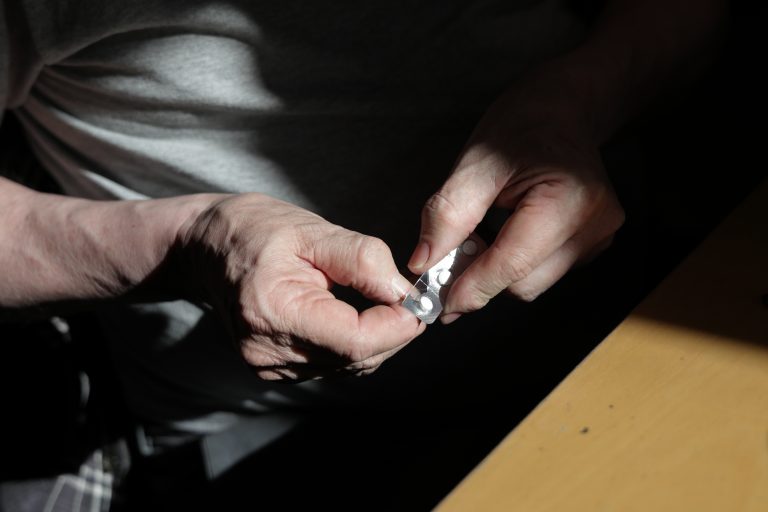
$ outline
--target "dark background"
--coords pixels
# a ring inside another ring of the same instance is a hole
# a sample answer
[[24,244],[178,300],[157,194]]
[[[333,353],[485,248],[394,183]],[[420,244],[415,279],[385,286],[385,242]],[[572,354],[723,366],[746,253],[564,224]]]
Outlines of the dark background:
[[[225,510],[266,502],[290,509],[311,504],[318,508],[380,510],[427,510],[445,496],[596,344],[615,327],[648,292],[697,245],[728,212],[766,176],[766,64],[768,9],[759,2],[733,2],[733,19],[727,43],[715,66],[694,85],[657,103],[605,148],[606,162],[628,216],[612,247],[590,265],[574,271],[533,304],[517,304],[508,299],[496,300],[484,314],[497,315],[513,309],[522,320],[511,329],[517,339],[539,341],[515,345],[515,356],[504,373],[495,365],[488,376],[479,371],[478,379],[503,390],[491,400],[480,398],[469,408],[436,407],[426,411],[410,411],[406,417],[382,412],[322,414],[224,477],[207,496]],[[46,322],[0,324],[0,408],[4,432],[0,439],[0,478],[5,481],[50,475],[75,468],[87,449],[119,435],[129,418],[122,408],[98,334],[86,314],[71,318],[73,340],[67,341]],[[15,177],[43,190],[50,186],[28,154],[14,118],[7,114],[0,140],[0,169],[14,169]],[[450,328],[456,340],[483,336],[484,323],[480,320],[458,322]],[[93,390],[87,408],[80,407],[80,371],[89,376]],[[465,387],[449,381],[438,384],[448,392],[461,395]],[[183,485],[184,494],[199,496]],[[174,483],[164,475],[164,485]]]

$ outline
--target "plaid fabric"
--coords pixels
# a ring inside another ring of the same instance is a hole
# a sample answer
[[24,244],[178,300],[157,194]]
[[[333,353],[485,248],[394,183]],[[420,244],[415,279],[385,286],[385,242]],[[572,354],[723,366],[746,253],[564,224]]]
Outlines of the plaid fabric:
[[76,344],[68,322],[60,318],[51,318],[46,321],[0,325],[0,367],[0,411],[7,420],[3,434],[0,438],[0,512],[82,511],[97,512],[118,510],[123,501],[118,495],[118,489],[126,477],[131,460],[124,433],[116,429],[108,408],[118,400],[103,376],[111,372],[104,359],[91,349],[91,345],[98,347],[98,338],[88,345],[82,335]]
[[42,512],[109,512],[113,497],[113,486],[115,478],[104,461],[104,455],[102,450],[97,450],[80,466],[78,474],[66,474],[60,475],[55,479]]
[[51,478],[10,481],[0,483],[0,511],[27,512],[115,512],[121,510],[125,501],[120,492],[129,464],[128,450],[124,442],[120,442],[94,451],[81,464],[76,472],[61,474]]

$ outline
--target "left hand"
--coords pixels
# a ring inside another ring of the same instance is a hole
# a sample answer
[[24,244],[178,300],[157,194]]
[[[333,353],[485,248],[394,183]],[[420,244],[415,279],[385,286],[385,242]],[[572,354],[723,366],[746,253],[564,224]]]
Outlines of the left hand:
[[524,86],[511,90],[496,101],[481,120],[446,182],[426,203],[423,209],[420,240],[409,263],[410,270],[418,274],[429,268],[465,239],[477,226],[492,206],[508,209],[511,214],[490,246],[454,283],[446,302],[442,321],[448,323],[464,313],[480,309],[505,288],[520,300],[531,301],[559,280],[574,264],[590,259],[610,244],[614,234],[624,221],[624,213],[607,176],[588,122],[568,93],[540,80],[531,80]]

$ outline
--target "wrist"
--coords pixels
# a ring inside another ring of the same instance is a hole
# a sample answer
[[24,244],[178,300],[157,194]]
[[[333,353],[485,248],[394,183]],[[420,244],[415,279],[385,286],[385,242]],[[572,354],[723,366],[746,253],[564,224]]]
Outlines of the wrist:
[[185,224],[218,197],[214,195],[183,196],[169,199],[137,201],[95,201],[36,192],[0,178],[0,203],[5,221],[0,226],[0,267],[4,270],[0,276],[0,312],[54,311],[106,300],[150,301],[183,298],[183,281],[172,261],[173,252]]
[[511,88],[505,95],[512,99],[516,115],[521,117],[529,124],[544,125],[595,146],[599,146],[612,136],[622,120],[619,110],[619,76],[613,76],[609,67],[591,49],[584,47],[550,61],[538,67]]
[[473,134],[469,147],[477,145],[499,149],[518,144],[521,140],[554,139],[569,141],[573,145],[597,148],[603,142],[595,117],[589,86],[578,73],[572,71],[569,64],[558,60],[550,62],[530,72],[503,93],[489,109]]
[[598,143],[602,144],[628,121],[661,94],[689,83],[712,63],[722,42],[729,4],[721,0],[682,0],[668,1],[618,0],[608,2],[586,41],[568,53],[544,65],[543,69],[551,74],[552,81],[562,87],[564,95],[570,95],[579,99],[591,132]]
[[136,202],[134,206],[137,223],[150,229],[146,238],[149,243],[150,251],[146,258],[147,263],[144,269],[138,272],[139,280],[133,284],[128,295],[129,300],[168,300],[185,299],[193,301],[202,301],[200,278],[202,269],[191,260],[187,243],[189,230],[211,206],[229,196],[222,194],[197,194],[163,199]]

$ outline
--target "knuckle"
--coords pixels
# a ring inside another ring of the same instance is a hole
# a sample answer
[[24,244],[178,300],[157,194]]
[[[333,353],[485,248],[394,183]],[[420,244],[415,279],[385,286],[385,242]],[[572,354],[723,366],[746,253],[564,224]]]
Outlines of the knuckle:
[[453,299],[451,299],[453,303],[450,310],[465,313],[480,310],[490,301],[490,296],[479,289],[472,289],[471,291],[465,292]]
[[363,377],[368,376],[372,374],[376,371],[378,370],[381,365],[381,363],[376,363],[378,364],[372,364],[363,368],[359,371],[358,371],[356,375],[360,377]]
[[576,197],[586,204],[604,206],[609,203],[613,194],[607,181],[600,176],[591,176],[587,178],[583,178],[579,176],[571,176],[566,178],[565,183],[568,188],[574,193]]
[[241,355],[245,362],[251,366],[257,368],[272,366],[275,362],[273,358],[266,354],[256,342],[252,341],[247,341],[241,345],[241,350],[240,348]]
[[624,223],[626,219],[626,214],[624,209],[615,196],[609,203],[604,205],[601,211],[592,218],[592,225],[596,232],[595,234],[607,237],[613,235]]
[[254,305],[241,300],[237,308],[238,322],[245,331],[246,335],[253,336],[258,336],[263,333],[267,333],[272,331],[270,323],[258,310],[263,308],[258,308]]
[[355,363],[360,363],[374,356],[376,351],[374,349],[369,336],[361,332],[360,331],[353,339],[348,348],[347,355],[350,360]]
[[264,242],[265,246],[270,247],[278,247],[289,246],[294,243],[300,245],[312,239],[312,227],[305,225],[275,225],[270,231],[269,237]]
[[276,227],[276,233],[287,239],[296,239],[299,244],[313,246],[316,240],[324,236],[329,226],[315,221],[304,221],[306,222],[288,223]]
[[364,376],[369,375],[375,371],[380,367],[382,361],[375,357],[372,357],[357,363],[354,363],[346,367],[347,372],[351,373],[356,376]]
[[623,207],[617,201],[611,210],[609,224],[610,224],[611,232],[615,232],[625,223],[626,219],[626,213]]
[[507,273],[512,282],[516,282],[524,279],[530,275],[533,270],[533,266],[530,262],[529,259],[519,254],[516,253],[511,255],[507,261]]
[[484,295],[476,293],[471,295],[468,300],[464,303],[464,307],[460,309],[467,311],[468,312],[476,311],[481,309],[487,305],[490,299]]
[[[469,282],[460,278],[449,293],[446,310],[453,312],[466,313],[476,311],[482,309],[491,299],[496,294],[491,291],[487,280],[478,281],[476,280]],[[504,286],[498,289],[503,290]]]
[[425,221],[432,222],[442,223],[455,226],[460,224],[462,215],[460,210],[454,202],[441,192],[437,192],[428,199],[424,206],[422,215]]
[[356,336],[352,341],[339,351],[338,354],[346,364],[360,364],[371,356],[364,340],[361,336]]
[[613,189],[608,182],[600,182],[590,187],[584,197],[585,209],[585,215],[594,219],[600,219],[605,227],[612,232],[618,229],[625,222],[625,212],[616,195]]
[[391,251],[388,245],[382,240],[378,238],[369,236],[362,236],[359,241],[357,255],[358,264],[361,271],[367,273],[374,273],[385,262],[392,259]]
[[244,360],[251,366],[257,368],[266,368],[284,365],[289,359],[284,349],[279,348],[289,346],[292,342],[290,336],[281,334],[276,334],[269,336],[253,335],[240,344],[240,353]]
[[507,288],[507,292],[516,299],[528,303],[532,302],[537,299],[542,292],[542,290],[535,289],[527,286],[516,284],[517,285],[512,285]]
[[524,279],[530,275],[535,268],[531,257],[524,252],[519,250],[506,250],[497,246],[492,247],[498,253],[495,255],[502,264],[502,268],[503,276],[500,277],[507,282],[505,284],[515,283]]

